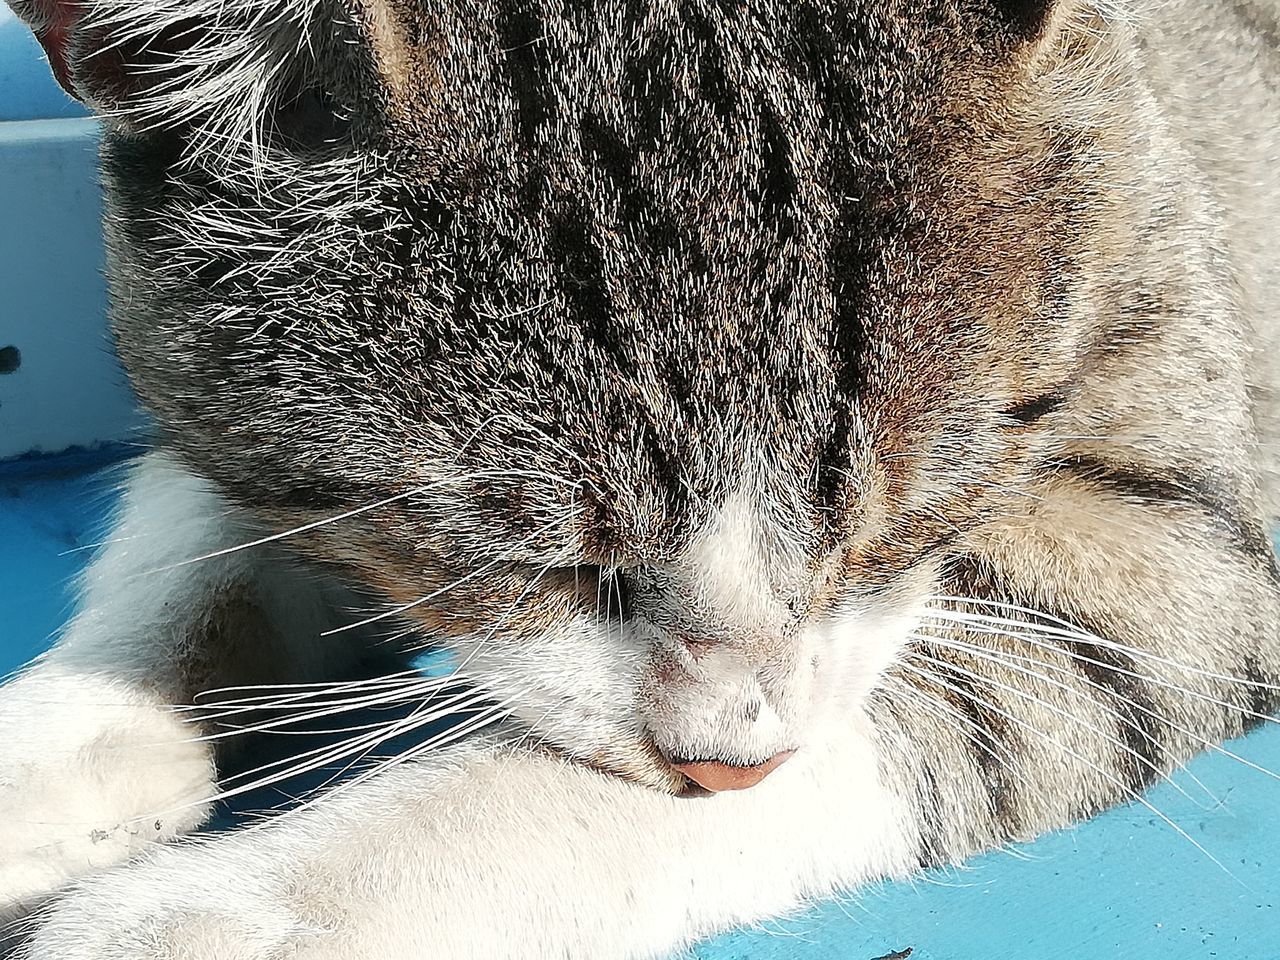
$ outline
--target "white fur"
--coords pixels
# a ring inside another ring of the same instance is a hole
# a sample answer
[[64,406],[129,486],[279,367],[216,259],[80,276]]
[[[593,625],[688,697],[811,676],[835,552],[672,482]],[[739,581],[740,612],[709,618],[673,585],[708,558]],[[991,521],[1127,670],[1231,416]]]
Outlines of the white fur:
[[[82,608],[55,649],[0,691],[0,895],[13,913],[81,877],[25,949],[26,960],[231,960],[453,957],[653,957],[730,925],[774,915],[810,896],[908,868],[916,828],[881,785],[870,734],[857,708],[800,742],[771,705],[732,743],[719,745],[729,754],[801,746],[797,756],[752,792],[684,801],[496,738],[472,741],[343,789],[276,821],[221,838],[156,846],[199,825],[215,788],[211,752],[170,707],[189,698],[187,668],[226,651],[200,650],[196,625],[218,598],[248,587],[268,614],[282,649],[253,651],[265,664],[283,655],[301,671],[333,669],[321,640],[332,598],[260,549],[231,550],[255,535],[207,485],[161,455],[151,455],[133,473],[113,539],[86,575]],[[594,654],[575,677],[546,648],[501,656],[502,644],[478,646],[469,668],[492,680],[508,675],[512,697],[540,683],[530,663],[549,664],[543,694],[521,700],[542,710],[537,732],[561,734],[579,751],[607,745],[635,715],[634,685],[644,664],[640,639],[618,631],[614,646],[599,642],[607,626],[584,621],[560,642]],[[715,726],[725,704],[685,699],[672,710],[684,746]],[[842,631],[809,637],[829,659],[872,638]],[[766,697],[746,661],[729,693]],[[718,580],[731,579],[733,562],[755,563],[744,544],[738,558],[717,550]],[[902,639],[896,625],[874,641],[891,647]],[[787,697],[810,696],[802,682]],[[554,699],[572,684],[573,699]],[[334,641],[359,646],[344,632]]]
[[229,520],[230,508],[203,482],[159,454],[145,457],[132,472],[111,539],[84,577],[79,611],[53,649],[0,689],[0,917],[17,912],[77,876],[125,860],[152,841],[187,832],[206,818],[214,786],[212,750],[171,706],[188,698],[186,671],[208,654],[196,647],[203,608],[232,588],[250,584],[262,600],[285,650],[259,652],[265,661],[284,655],[303,673],[332,666],[320,661],[319,591],[278,565],[263,564],[261,553],[237,551],[190,564],[192,558],[230,548],[248,537]]
[[776,556],[759,516],[758,499],[740,490],[729,497],[719,510],[711,528],[695,540],[689,549],[687,563],[691,573],[690,580],[700,599],[718,613],[725,623],[735,626],[737,633],[715,638],[719,643],[738,644],[749,636],[749,631],[774,629],[786,619],[786,611],[777,598],[777,584],[770,566],[785,567],[789,558]]
[[[194,733],[167,709],[162,676],[154,676],[166,657],[155,637],[171,632],[171,606],[187,607],[242,565],[241,559],[141,574],[188,558],[187,550],[204,552],[227,544],[206,488],[156,460],[137,471],[110,543],[86,575],[81,609],[55,648],[0,691],[0,894],[0,905],[15,906],[26,899],[49,893],[70,877],[123,859],[148,840],[170,836],[196,824],[208,813],[202,805],[180,809],[212,792],[213,769],[207,748],[187,741]],[[135,821],[140,814],[153,814],[151,823]],[[138,768],[152,768],[149,776],[137,777]]]
[[[185,806],[210,794],[214,775],[207,749],[181,741],[190,735],[156,698],[139,687],[115,679],[80,673],[50,664],[40,666],[4,689],[0,708],[0,823],[0,917],[59,888],[66,880],[125,859],[151,840],[167,838],[200,822],[208,812],[203,804]],[[146,820],[135,819],[148,811],[158,815]],[[155,771],[141,778],[135,774],[142,768]]]
[[802,565],[787,550],[785,537],[769,528],[755,499],[740,491],[729,498],[707,530],[693,540],[684,556],[659,573],[641,606],[626,622],[585,614],[544,634],[522,640],[495,626],[492,633],[454,643],[462,674],[500,699],[538,738],[586,759],[627,752],[619,745],[650,739],[665,756],[756,764],[784,751],[804,748],[819,736],[813,728],[831,716],[843,721],[858,705],[919,621],[919,610],[932,580],[922,573],[917,591],[908,583],[883,604],[853,604],[831,621],[801,626],[784,603],[788,582],[803,582]]
[[678,800],[536,753],[476,742],[397,770],[273,823],[208,842],[157,849],[141,863],[86,883],[53,913],[22,960],[275,960],[416,960],[420,958],[653,958],[716,930],[787,911],[805,897],[904,870],[910,862],[912,826],[880,786],[876,761],[855,721],[840,743],[796,759],[751,792],[693,800]]

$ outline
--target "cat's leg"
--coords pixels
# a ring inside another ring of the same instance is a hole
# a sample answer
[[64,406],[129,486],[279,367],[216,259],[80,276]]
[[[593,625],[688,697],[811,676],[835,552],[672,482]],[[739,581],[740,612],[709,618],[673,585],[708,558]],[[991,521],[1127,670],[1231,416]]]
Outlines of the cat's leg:
[[417,960],[421,958],[618,958],[666,956],[669,950],[728,926],[779,914],[809,896],[903,871],[914,864],[916,823],[880,784],[878,760],[863,733],[855,729],[827,749],[805,750],[752,791],[680,799],[588,770],[545,753],[482,739],[394,769],[264,824],[203,843],[159,848],[137,863],[89,880],[62,901],[38,933],[23,960],[275,960]]
[[325,600],[320,586],[258,550],[237,551],[197,562],[186,561],[232,547],[252,536],[234,522],[235,512],[209,486],[158,452],[133,465],[110,540],[85,575],[78,611],[54,648],[0,688],[0,918],[15,915],[71,878],[123,860],[153,842],[193,828],[207,816],[214,787],[214,754],[199,728],[173,707],[212,687],[315,671]]

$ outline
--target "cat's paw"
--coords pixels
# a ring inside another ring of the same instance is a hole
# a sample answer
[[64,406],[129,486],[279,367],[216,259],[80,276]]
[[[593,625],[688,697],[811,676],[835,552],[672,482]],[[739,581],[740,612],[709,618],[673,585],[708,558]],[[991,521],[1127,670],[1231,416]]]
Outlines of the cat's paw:
[[221,862],[212,874],[204,856],[206,845],[184,845],[157,850],[143,861],[82,882],[48,912],[32,938],[19,953],[17,960],[336,960],[322,951],[323,931],[307,929],[294,912],[283,890],[268,877]]
[[0,688],[0,922],[14,918],[70,881],[135,856],[155,842],[189,830],[205,818],[214,783],[210,750],[195,738],[198,731],[181,723],[171,712],[134,693],[81,677],[64,677],[47,670],[41,675],[27,675]]

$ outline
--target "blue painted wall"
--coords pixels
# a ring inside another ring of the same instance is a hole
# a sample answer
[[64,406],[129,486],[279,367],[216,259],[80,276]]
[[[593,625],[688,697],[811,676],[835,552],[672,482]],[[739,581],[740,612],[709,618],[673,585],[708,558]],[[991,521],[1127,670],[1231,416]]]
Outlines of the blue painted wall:
[[0,458],[122,441],[137,436],[145,421],[138,412],[124,376],[114,358],[104,322],[106,304],[101,233],[101,202],[97,171],[98,125],[53,82],[39,45],[7,8],[0,4],[0,349],[14,348],[5,355],[21,357],[18,369],[0,375]]

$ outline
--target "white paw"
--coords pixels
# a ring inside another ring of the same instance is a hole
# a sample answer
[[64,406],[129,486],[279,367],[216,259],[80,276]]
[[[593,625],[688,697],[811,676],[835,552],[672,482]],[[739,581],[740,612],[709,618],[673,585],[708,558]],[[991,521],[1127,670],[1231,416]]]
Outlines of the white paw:
[[48,913],[32,939],[17,956],[22,960],[330,960],[320,951],[324,941],[323,931],[307,930],[294,914],[281,888],[267,876],[207,854],[215,844],[201,843],[158,849],[141,862],[114,870],[79,884]]
[[53,677],[25,676],[0,688],[0,921],[18,914],[71,880],[129,859],[155,843],[191,829],[207,816],[207,804],[199,803],[213,792],[213,772],[208,747],[191,739],[196,732],[163,709],[119,688],[84,678]]

